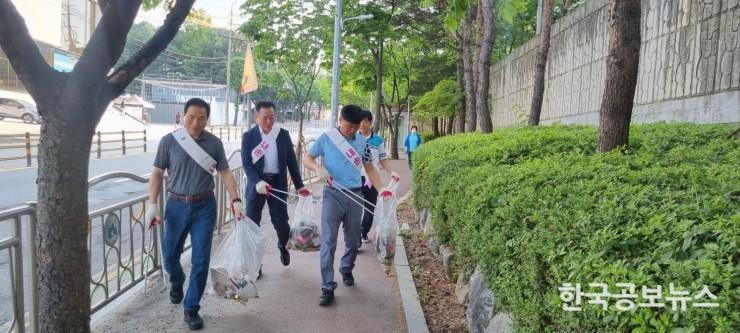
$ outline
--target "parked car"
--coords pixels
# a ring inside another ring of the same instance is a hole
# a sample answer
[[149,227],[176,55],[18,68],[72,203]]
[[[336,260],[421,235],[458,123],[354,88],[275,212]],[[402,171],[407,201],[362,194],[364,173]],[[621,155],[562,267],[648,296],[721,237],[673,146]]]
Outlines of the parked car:
[[26,123],[39,123],[41,119],[35,106],[25,101],[9,98],[0,98],[0,120],[7,118],[11,118],[22,119]]

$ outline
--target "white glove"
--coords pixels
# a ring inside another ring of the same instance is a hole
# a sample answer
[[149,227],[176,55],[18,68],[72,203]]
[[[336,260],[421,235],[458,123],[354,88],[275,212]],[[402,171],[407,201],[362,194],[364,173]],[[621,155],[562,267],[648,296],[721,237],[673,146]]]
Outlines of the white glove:
[[321,180],[321,179],[325,179],[331,177],[331,175],[330,175],[325,167],[321,166],[316,170],[318,178]]
[[231,209],[234,216],[236,220],[240,220],[244,219],[245,215],[245,212],[244,205],[240,198],[236,198],[231,201]]
[[255,186],[256,191],[260,194],[267,195],[268,193],[268,189],[270,186],[269,184],[264,181],[259,181]]
[[162,220],[158,204],[153,203],[149,203],[147,206],[145,216],[145,225],[147,230],[156,224],[160,224]]

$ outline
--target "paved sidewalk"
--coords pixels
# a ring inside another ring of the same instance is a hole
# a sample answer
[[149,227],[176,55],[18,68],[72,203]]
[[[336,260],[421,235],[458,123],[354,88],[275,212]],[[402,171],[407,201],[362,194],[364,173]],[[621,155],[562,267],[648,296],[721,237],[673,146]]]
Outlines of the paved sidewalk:
[[[260,295],[260,299],[252,300],[245,306],[233,301],[221,299],[207,294],[202,301],[200,313],[205,323],[204,332],[364,332],[407,332],[395,272],[386,277],[376,257],[372,243],[364,244],[357,258],[354,273],[357,285],[350,287],[343,286],[338,270],[339,260],[344,250],[342,232],[340,233],[335,264],[335,276],[339,284],[334,305],[327,307],[317,306],[321,283],[318,252],[306,253],[291,250],[291,264],[287,267],[282,266],[276,246],[276,235],[265,207],[262,223],[263,229],[270,238],[263,265],[263,277],[256,282]],[[168,294],[161,285],[161,278],[152,279],[147,292],[140,290],[123,304],[112,310],[102,318],[94,320],[92,330],[96,332],[180,332],[189,330],[182,319],[182,306],[169,304]],[[410,174],[405,159],[391,162],[402,177],[399,198],[409,190]],[[189,254],[182,257],[186,271],[189,271]],[[320,185],[314,185],[314,192],[321,193]],[[218,235],[214,241],[214,249],[222,237]],[[293,203],[288,214],[293,215]]]

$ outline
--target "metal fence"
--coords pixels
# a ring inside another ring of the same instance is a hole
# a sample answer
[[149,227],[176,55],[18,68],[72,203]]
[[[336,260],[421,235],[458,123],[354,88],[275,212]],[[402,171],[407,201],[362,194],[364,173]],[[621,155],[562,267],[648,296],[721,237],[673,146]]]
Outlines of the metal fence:
[[0,329],[9,332],[24,332],[27,326],[34,332],[38,331],[38,318],[34,315],[29,315],[38,313],[38,298],[36,293],[38,281],[36,252],[28,249],[35,249],[36,219],[36,206],[34,202],[25,205],[13,208],[0,212],[0,227],[10,227],[12,231],[11,236],[0,240],[0,256],[7,254],[9,260],[7,265],[8,269],[12,300],[10,317],[11,321],[5,324],[0,324]]
[[[112,152],[120,152],[123,156],[133,151],[142,152],[147,152],[147,134],[146,130],[140,131],[122,131],[118,132],[98,132],[93,136],[91,154],[94,154],[98,159],[102,158],[103,153]],[[37,157],[40,134],[36,133],[25,132],[20,134],[0,134],[0,162],[18,160],[26,160],[26,167],[32,166],[33,162]]]
[[223,126],[208,126],[207,131],[216,136],[224,142],[229,142],[234,141],[241,140],[242,135],[245,131],[247,127]]
[[[90,288],[92,313],[96,312],[141,282],[147,283],[148,278],[162,269],[161,253],[162,229],[161,225],[149,232],[145,230],[144,214],[149,194],[142,194],[89,213],[87,242],[90,256],[91,272]],[[0,212],[0,226],[11,223],[14,233],[8,238],[0,239],[0,256],[7,251],[10,258],[10,283],[13,302],[11,323],[0,323],[0,331],[7,328],[7,332],[38,332],[38,281],[35,237],[36,233],[36,203],[33,202]],[[215,233],[221,233],[225,225],[235,220],[229,208],[228,194],[220,175],[215,175],[218,213]],[[109,182],[131,181],[142,185],[148,183],[149,178],[123,172],[111,172],[89,179],[88,189]],[[231,168],[237,182],[238,190],[242,198],[246,180],[244,169],[241,165]],[[166,180],[163,183],[158,200],[161,212],[165,211]],[[310,185],[315,174],[301,165],[302,178]],[[229,155],[229,160],[241,154],[238,148]],[[301,155],[313,144],[313,140],[306,143]],[[24,226],[27,231],[24,242]],[[186,250],[191,246],[186,243]]]

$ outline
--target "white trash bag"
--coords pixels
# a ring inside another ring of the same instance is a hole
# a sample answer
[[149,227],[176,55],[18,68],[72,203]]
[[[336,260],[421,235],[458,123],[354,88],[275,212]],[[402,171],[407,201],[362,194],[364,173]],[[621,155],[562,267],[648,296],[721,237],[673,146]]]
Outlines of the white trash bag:
[[223,298],[236,300],[245,305],[249,299],[258,298],[258,293],[255,284],[265,251],[267,239],[261,228],[249,218],[246,218],[235,222],[234,226],[226,235],[212,257],[210,268],[210,276],[211,282],[209,292]]
[[292,225],[291,224],[290,239],[288,245],[290,249],[306,252],[319,251],[321,242],[320,237],[321,233],[320,224],[314,216],[314,205],[312,196],[300,197],[296,207]]
[[[388,200],[378,199],[374,212],[375,232],[373,237],[378,260],[384,265],[384,268],[387,274],[393,262],[395,254],[398,228],[396,209],[398,200],[395,194]],[[398,186],[398,182],[391,182],[389,188],[395,193]]]

